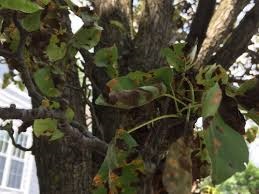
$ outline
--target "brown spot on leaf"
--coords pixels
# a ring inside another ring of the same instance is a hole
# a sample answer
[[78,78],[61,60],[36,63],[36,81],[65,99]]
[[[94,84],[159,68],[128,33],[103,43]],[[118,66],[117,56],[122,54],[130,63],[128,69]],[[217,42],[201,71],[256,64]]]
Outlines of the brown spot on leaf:
[[217,153],[221,145],[221,143],[217,138],[213,138],[213,146],[214,154],[218,154]]

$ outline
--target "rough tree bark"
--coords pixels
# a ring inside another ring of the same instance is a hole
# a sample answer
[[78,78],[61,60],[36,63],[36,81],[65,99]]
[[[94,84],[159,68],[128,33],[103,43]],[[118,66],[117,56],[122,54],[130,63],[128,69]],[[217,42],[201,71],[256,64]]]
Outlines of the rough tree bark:
[[[57,142],[51,142],[43,137],[39,138],[34,137],[33,153],[35,154],[41,194],[82,194],[91,193],[91,180],[101,164],[103,156],[93,154],[91,147],[105,151],[107,147],[106,143],[110,141],[119,127],[127,129],[160,115],[176,112],[174,103],[164,97],[141,107],[127,111],[123,111],[112,108],[97,106],[91,107],[96,113],[98,121],[95,121],[93,133],[101,139],[95,140],[99,145],[95,147],[83,142],[86,137],[78,141],[80,127],[75,124],[73,129],[64,125],[65,138]],[[131,71],[141,70],[146,71],[166,65],[160,53],[161,48],[166,47],[173,35],[172,29],[174,24],[172,18],[174,12],[173,0],[143,0],[145,5],[140,20],[138,32],[133,37],[132,30],[132,0],[94,0],[94,9],[100,17],[99,23],[103,28],[101,40],[96,49],[117,45],[119,52],[119,67],[120,75],[124,75]],[[192,23],[189,35],[186,40],[188,44],[186,50],[193,45],[196,38],[198,38],[199,55],[197,61],[198,66],[206,64],[212,59],[212,54],[219,50],[219,45],[224,43],[226,37],[229,36],[223,47],[219,51],[214,60],[228,68],[241,53],[246,50],[248,42],[258,27],[258,19],[254,20],[258,15],[258,0],[256,5],[241,22],[238,27],[233,30],[233,25],[239,13],[249,1],[223,0],[214,12],[216,0],[211,0],[205,8],[206,1],[200,0],[197,12]],[[168,119],[159,121],[148,127],[143,127],[132,134],[140,145],[147,171],[138,190],[143,194],[152,194],[167,193],[162,183],[162,172],[164,168],[165,156],[170,145],[183,135],[187,138],[198,116],[193,114],[187,124],[185,119]],[[20,46],[25,48],[31,54],[29,62],[31,67],[39,65],[32,58],[48,63],[44,51],[50,39],[50,34],[61,28],[68,30],[60,36],[64,42],[70,40],[72,35],[67,11],[56,9],[54,2],[42,17],[43,27],[42,31],[30,34],[31,39],[27,43],[20,41]],[[75,112],[75,119],[80,124],[85,124],[84,94],[78,89],[80,85],[75,63],[68,58],[67,63],[59,63],[60,67],[66,69],[65,80],[61,80],[63,85],[65,104],[69,104]],[[43,98],[35,88],[30,75],[35,69],[31,69],[22,62],[19,55],[15,62],[20,62],[20,66],[16,67],[19,71],[32,99],[34,107],[38,107]],[[234,123],[239,114],[236,104],[225,96],[220,110],[222,115],[228,116],[233,112],[234,118],[226,122],[237,130],[244,124],[243,116],[238,122]],[[109,79],[103,68],[93,68],[91,73],[94,92],[94,99],[105,90],[105,84]],[[248,99],[252,96],[256,96],[255,92],[249,91],[246,96],[237,100],[249,107]],[[194,178],[199,178],[199,165],[194,164],[192,167],[188,166]],[[5,57],[8,63],[12,64],[13,55],[0,48],[0,54]],[[118,30],[110,25],[110,20],[115,20],[121,23],[125,30]],[[92,57],[82,51],[81,53],[89,66],[93,65]],[[246,31],[245,38],[239,41],[240,34]],[[47,12],[52,13],[55,17],[47,18]],[[19,24],[14,21],[15,26],[19,29]],[[241,42],[239,47],[234,46],[239,42]],[[233,51],[236,55],[232,55],[229,51]],[[253,103],[258,103],[255,97]],[[0,115],[4,114],[0,108]],[[44,20],[48,25],[44,26]],[[193,75],[189,75],[191,81]],[[191,146],[191,142],[185,146]]]

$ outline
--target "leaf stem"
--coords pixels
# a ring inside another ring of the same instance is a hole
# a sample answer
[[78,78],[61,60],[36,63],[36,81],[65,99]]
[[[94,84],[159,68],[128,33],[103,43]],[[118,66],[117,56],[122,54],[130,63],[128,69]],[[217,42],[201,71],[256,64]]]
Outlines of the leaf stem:
[[165,115],[157,117],[141,124],[135,127],[128,130],[126,131],[129,133],[131,133],[142,127],[147,125],[153,122],[155,122],[162,119],[171,118],[179,118],[179,116],[175,114],[168,114],[170,115]]
[[[185,106],[186,106],[188,105],[177,98],[176,98],[174,93],[174,95],[166,94],[161,95],[167,97],[171,98],[176,102],[178,102]],[[178,111],[177,110],[177,112],[178,112]]]

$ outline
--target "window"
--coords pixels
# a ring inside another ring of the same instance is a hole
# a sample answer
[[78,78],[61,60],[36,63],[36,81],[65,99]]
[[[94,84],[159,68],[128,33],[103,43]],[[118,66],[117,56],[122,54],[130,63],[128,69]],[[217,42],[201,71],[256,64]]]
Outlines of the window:
[[8,187],[17,188],[17,189],[20,188],[22,177],[24,163],[20,161],[12,160],[11,165],[9,177],[8,183],[7,185]]
[[[24,147],[26,147],[27,141],[27,137],[28,139],[27,135],[21,134],[19,135],[17,135],[15,139],[16,143],[22,145]],[[18,158],[24,158],[24,156],[25,152],[17,148],[14,148],[13,152],[13,156],[17,157]]]
[[[10,138],[7,132],[2,130],[0,130],[0,186],[12,188],[17,189],[21,189],[23,173],[24,169],[24,164],[25,152],[13,146]],[[14,135],[16,143],[21,145],[25,147],[27,146],[28,138],[29,137],[25,134],[19,134],[19,136],[16,132]]]
[[2,131],[0,128],[1,132],[0,130],[0,153],[6,153],[8,147],[8,143],[9,137],[7,132],[6,131]]
[[0,184],[1,186],[4,171],[5,164],[6,158],[2,156],[0,156]]

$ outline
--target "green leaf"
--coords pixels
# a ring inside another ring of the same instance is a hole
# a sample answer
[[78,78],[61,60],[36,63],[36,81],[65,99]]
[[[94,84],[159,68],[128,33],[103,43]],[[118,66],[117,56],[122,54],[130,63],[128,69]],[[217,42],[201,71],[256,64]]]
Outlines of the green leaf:
[[222,182],[237,172],[242,171],[246,168],[244,164],[248,162],[248,155],[249,157],[248,148],[243,137],[224,122],[224,121],[219,114],[216,114],[214,118],[209,122],[209,126],[205,131],[205,142],[211,159],[212,167],[212,180],[214,184],[218,184]]
[[70,107],[66,109],[65,114],[66,117],[69,122],[71,122],[73,120],[74,116],[74,110],[73,112],[72,107],[71,109]]
[[40,27],[40,21],[41,11],[37,11],[37,12],[27,15],[24,19],[22,19],[21,23],[24,29],[28,31],[29,32],[35,31],[39,29]]
[[107,194],[107,189],[103,186],[99,187],[97,189],[93,190],[93,194]]
[[116,20],[110,20],[110,24],[115,27],[119,29],[121,32],[125,32],[126,30],[123,24],[120,22]]
[[164,67],[150,71],[154,74],[154,79],[161,81],[167,86],[168,91],[171,91],[172,88],[171,88],[173,77],[173,72],[171,68],[169,67]]
[[58,123],[56,119],[47,118],[45,119],[38,119],[34,121],[33,127],[33,131],[36,137],[38,137],[42,135],[49,136],[51,136],[54,132],[55,131],[57,130],[57,125]]
[[56,35],[52,35],[48,46],[47,47],[46,53],[50,61],[53,62],[61,59],[64,58],[65,55],[67,50],[67,46],[66,43],[62,42],[59,42],[59,40]]
[[173,67],[177,72],[184,72],[185,70],[185,61],[184,54],[182,50],[183,50],[185,44],[181,43],[179,43],[174,45],[173,44],[173,48],[163,48],[161,51],[162,57],[163,55],[166,59],[169,65]]
[[41,3],[45,5],[46,5],[52,0],[40,0]]
[[205,117],[214,116],[219,108],[222,97],[222,92],[217,82],[213,87],[209,88],[210,89],[206,91],[203,97],[202,104],[202,116]]
[[173,67],[177,72],[182,72],[184,69],[184,63],[181,58],[181,55],[177,55],[172,49],[168,48],[165,48],[161,50],[162,56],[166,57],[166,59],[169,65]]
[[53,80],[52,81],[51,71],[49,67],[43,67],[45,68],[38,69],[33,75],[34,80],[37,86],[42,93],[43,94],[50,97],[56,97],[60,95],[60,93],[55,87]]
[[52,133],[52,134],[49,140],[52,141],[54,141],[60,139],[64,136],[64,133],[57,129]]
[[247,112],[249,113],[243,114],[253,120],[258,126],[259,124],[259,112],[251,111]]
[[103,48],[97,51],[94,58],[94,63],[95,61],[96,66],[101,67],[105,67],[106,71],[109,76],[109,77],[113,78],[118,76],[117,68],[118,52],[117,47],[115,46],[111,46],[113,47]]
[[87,28],[82,28],[74,35],[73,42],[74,43],[73,45],[77,48],[83,48],[87,50],[88,50],[96,46],[100,40],[101,33],[102,29],[100,27],[94,26],[95,27]]
[[249,80],[248,80],[241,84],[236,93],[238,95],[243,95],[248,91],[252,89],[257,85],[259,81],[258,78],[254,78]]
[[38,5],[38,4],[31,2],[33,1],[27,0],[1,0],[0,3],[0,9],[1,7],[3,8],[15,10],[20,11],[26,13],[33,13],[43,9],[43,8]]
[[12,76],[10,73],[5,73],[3,76],[3,78],[2,89],[6,89],[4,88],[9,87],[7,86],[11,83],[10,80]]
[[96,66],[101,67],[114,66],[114,64],[117,64],[118,56],[118,51],[116,46],[111,46],[113,47],[103,48],[97,51],[94,58],[94,63],[95,61]]

